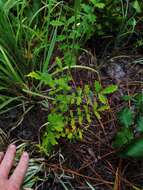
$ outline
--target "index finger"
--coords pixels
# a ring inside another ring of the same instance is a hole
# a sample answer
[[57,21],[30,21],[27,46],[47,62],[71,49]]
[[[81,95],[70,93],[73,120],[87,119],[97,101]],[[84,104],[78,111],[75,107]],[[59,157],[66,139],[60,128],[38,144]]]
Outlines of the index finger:
[[23,182],[23,180],[25,176],[28,166],[29,158],[29,156],[27,152],[24,152],[23,155],[22,155],[18,165],[14,171],[15,172],[11,175],[10,179],[10,183],[11,183],[18,187],[19,189],[20,187]]

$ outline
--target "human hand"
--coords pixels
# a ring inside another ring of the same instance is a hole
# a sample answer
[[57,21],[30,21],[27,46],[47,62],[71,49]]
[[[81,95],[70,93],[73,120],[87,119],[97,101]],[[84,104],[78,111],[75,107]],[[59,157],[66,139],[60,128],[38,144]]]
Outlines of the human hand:
[[28,167],[29,157],[27,152],[25,152],[23,153],[17,166],[12,175],[9,178],[9,174],[12,167],[16,152],[16,146],[14,145],[10,145],[5,154],[5,155],[2,153],[0,153],[0,189],[3,190],[20,190],[20,187],[22,183]]

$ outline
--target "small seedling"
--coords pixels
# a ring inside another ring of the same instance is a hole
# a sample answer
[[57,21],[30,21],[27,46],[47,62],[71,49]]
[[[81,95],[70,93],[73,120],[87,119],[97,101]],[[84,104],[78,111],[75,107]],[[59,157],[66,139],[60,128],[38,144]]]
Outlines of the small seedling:
[[121,127],[120,131],[116,134],[114,143],[113,144],[114,147],[116,148],[120,148],[119,153],[119,155],[126,158],[126,157],[139,158],[143,157],[143,137],[142,139],[143,133],[143,93],[138,93],[138,94],[131,96],[124,96],[123,99],[125,101],[130,101],[131,103],[131,107],[125,107],[119,112],[118,117]]

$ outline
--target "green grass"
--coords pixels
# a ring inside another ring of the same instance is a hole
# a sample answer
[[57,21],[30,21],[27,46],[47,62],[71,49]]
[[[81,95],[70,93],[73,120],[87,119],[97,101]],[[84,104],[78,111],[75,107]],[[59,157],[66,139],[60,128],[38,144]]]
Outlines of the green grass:
[[[61,55],[60,59],[63,60],[64,56],[65,58],[64,63],[60,62],[65,66],[74,64],[76,63],[72,63],[75,51],[75,44],[79,43],[75,34],[71,32],[76,30],[77,17],[79,17],[81,13],[79,12],[80,2],[76,1],[75,7],[76,7],[74,12],[74,4],[72,8],[69,8],[65,2],[61,1],[52,0],[41,3],[41,1],[31,2],[24,0],[11,1],[6,2],[1,0],[0,17],[0,29],[1,27],[0,36],[0,59],[1,63],[0,68],[0,92],[3,97],[4,102],[7,101],[0,108],[7,110],[7,105],[11,105],[12,100],[14,100],[16,104],[16,100],[21,101],[28,100],[28,96],[39,94],[41,93],[41,83],[39,84],[35,83],[27,78],[27,74],[33,71],[41,71],[42,73],[51,72],[53,65],[50,61],[54,58],[55,51],[55,47],[59,49]],[[66,25],[66,17],[69,19],[74,18],[70,25],[65,26],[62,24],[62,28],[59,23],[65,23]],[[65,40],[61,42],[56,38],[59,36],[63,36]],[[57,65],[54,65],[54,72],[57,72]],[[72,38],[68,39],[68,34],[72,34]],[[67,15],[63,15],[63,11],[67,11]],[[60,43],[62,47],[60,50]],[[73,26],[73,31],[71,29]]]
[[[49,19],[51,14],[55,10],[50,8],[56,5],[55,1],[51,1],[46,5],[40,3],[40,0],[37,4],[36,2],[31,5],[33,9],[32,13],[28,6],[30,6],[29,2],[22,0],[24,1],[10,1],[2,4],[0,12],[0,26],[1,30],[0,43],[0,59],[1,63],[0,68],[0,91],[3,97],[6,97],[6,102],[0,107],[1,109],[5,107],[13,100],[26,98],[25,93],[35,88],[35,84],[31,88],[29,85],[30,81],[28,81],[26,75],[30,72],[34,70],[39,70],[47,73],[49,63],[54,49],[57,33],[56,35],[57,27],[49,27],[50,23]],[[43,14],[47,14],[48,11],[48,15],[42,20],[40,18]],[[23,89],[27,89],[27,91],[23,92]],[[33,44],[36,43],[36,45]]]

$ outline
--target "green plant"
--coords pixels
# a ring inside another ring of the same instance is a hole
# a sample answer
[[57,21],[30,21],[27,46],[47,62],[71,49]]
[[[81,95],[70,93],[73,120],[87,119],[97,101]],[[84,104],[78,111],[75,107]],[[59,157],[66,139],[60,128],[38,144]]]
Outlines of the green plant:
[[138,158],[143,156],[143,140],[142,136],[143,132],[143,93],[138,93],[138,94],[131,96],[123,96],[124,101],[130,101],[131,103],[131,107],[126,107],[121,110],[118,115],[118,118],[121,125],[122,126],[120,130],[117,134],[114,141],[113,146],[116,148],[121,148],[119,155],[123,157],[129,157]]
[[[43,61],[42,68],[44,68],[46,64],[46,59],[47,61],[46,55],[40,63],[40,53],[50,46],[46,43],[44,46],[42,45],[44,41],[44,37],[46,29],[44,26],[48,24],[47,20],[40,24],[44,24],[43,31],[38,24],[38,18],[41,14],[37,14],[42,3],[38,2],[33,2],[32,4],[29,2],[24,0],[20,0],[14,1],[12,0],[8,1],[1,1],[0,12],[0,29],[1,27],[0,36],[0,89],[1,101],[1,105],[0,109],[2,113],[9,110],[10,106],[19,105],[28,100],[26,94],[21,90],[24,88],[29,89],[30,81],[27,81],[27,78],[24,76],[28,73],[33,69],[36,68],[40,69],[42,61]],[[29,6],[32,6],[32,12]],[[43,10],[45,10],[42,5]]]
[[[74,3],[70,2],[53,0],[45,1],[9,0],[10,1],[0,0],[0,29],[1,27],[0,36],[0,88],[1,102],[0,113],[4,113],[14,106],[20,106],[25,103],[31,102],[31,99],[35,99],[35,96],[40,97],[41,85],[33,82],[31,79],[27,80],[26,74],[36,70],[44,73],[46,72],[51,73],[56,71],[59,66],[63,68],[67,66],[71,66],[76,65],[77,54],[86,42],[93,35],[102,37],[109,36],[112,32],[121,39],[133,32],[132,28],[138,33],[136,25],[140,23],[142,19],[140,12],[142,8],[142,4],[136,0],[129,2],[128,6],[121,1],[120,2],[99,0],[97,1],[93,0],[86,2],[82,0],[74,1]],[[113,26],[122,26],[121,29],[122,34],[118,35],[118,27]],[[132,25],[135,22],[134,26],[129,30],[128,26]],[[121,23],[131,23],[125,25]],[[38,91],[38,94],[33,92]],[[130,20],[132,22],[125,22]],[[110,31],[106,30],[110,28]]]
[[[1,0],[0,3],[0,54],[0,93],[1,97],[0,102],[1,104],[0,109],[0,113],[3,113],[17,105],[20,106],[24,103],[31,102],[31,99],[35,99],[35,96],[40,97],[40,92],[43,90],[39,87],[42,85],[35,83],[26,77],[27,74],[35,70],[42,72],[43,74],[47,72],[51,73],[56,71],[58,67],[62,68],[67,66],[76,65],[76,55],[80,48],[86,40],[90,38],[94,31],[94,27],[92,27],[96,19],[94,12],[94,8],[91,4],[89,5],[80,1],[76,1],[74,6],[71,2],[70,4],[65,1],[49,0],[51,1],[43,1],[11,0],[7,1]],[[59,55],[57,56],[56,48],[59,52]],[[38,91],[38,94],[33,92]]]
[[[62,77],[54,77],[46,72],[45,74],[38,72],[32,72],[27,76],[37,80],[38,80],[47,88],[46,95],[43,96],[48,98],[42,104],[48,112],[48,121],[46,129],[44,134],[42,138],[42,143],[40,147],[45,153],[49,153],[49,152],[54,145],[58,144],[58,140],[61,138],[64,138],[68,140],[78,139],[82,139],[84,130],[91,124],[93,119],[93,114],[99,121],[101,118],[101,113],[110,108],[108,102],[107,95],[116,91],[118,86],[114,85],[111,85],[103,89],[99,81],[95,81],[93,89],[87,84],[82,87],[78,86],[79,87],[74,88],[72,84],[72,77],[67,77],[67,75],[63,75]],[[83,125],[84,122],[84,127]]]
[[[90,1],[98,4],[99,3],[101,3],[101,6],[100,6],[95,9],[96,19],[96,31],[95,31],[97,38],[105,38],[105,37],[110,39],[109,45],[113,45],[117,48],[119,48],[126,45],[130,43],[130,41],[133,42],[135,47],[136,47],[142,44],[142,37],[141,33],[142,21],[143,18],[141,13],[143,8],[143,4],[141,1],[137,0],[131,0],[127,1],[119,0],[121,1],[107,0],[103,0],[99,1]],[[103,7],[101,8],[99,10],[99,7]]]

